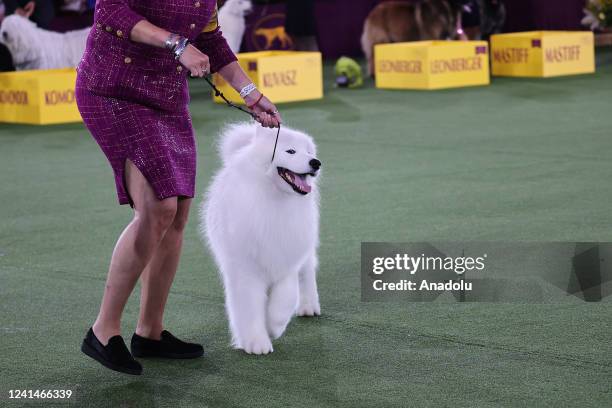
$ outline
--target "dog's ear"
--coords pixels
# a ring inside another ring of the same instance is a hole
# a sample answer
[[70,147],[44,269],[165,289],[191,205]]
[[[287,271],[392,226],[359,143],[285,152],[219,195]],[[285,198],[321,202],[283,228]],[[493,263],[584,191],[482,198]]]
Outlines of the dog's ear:
[[15,13],[19,15],[28,19],[31,17],[35,10],[36,5],[34,1],[30,1],[22,8],[16,8]]
[[272,129],[273,128],[267,128],[260,125],[262,124],[257,123],[255,133],[257,138],[263,137],[265,138],[269,138],[276,135],[276,128]]

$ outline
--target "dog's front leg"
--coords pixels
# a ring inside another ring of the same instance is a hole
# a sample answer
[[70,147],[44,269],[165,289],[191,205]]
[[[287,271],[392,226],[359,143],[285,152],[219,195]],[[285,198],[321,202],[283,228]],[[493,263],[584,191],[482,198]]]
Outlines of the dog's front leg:
[[224,278],[226,298],[226,307],[233,339],[234,348],[242,349],[248,354],[267,354],[273,351],[272,344],[266,328],[266,305],[267,301],[266,288],[260,277],[256,275],[258,271],[248,270],[248,266],[233,265],[232,271],[224,271]]
[[298,299],[298,278],[297,273],[292,273],[272,286],[270,292],[267,309],[267,325],[270,336],[275,339],[282,335],[296,310]]
[[321,314],[316,279],[316,270],[318,265],[317,256],[313,253],[301,268],[299,274],[299,304],[297,314],[299,316],[316,316]]

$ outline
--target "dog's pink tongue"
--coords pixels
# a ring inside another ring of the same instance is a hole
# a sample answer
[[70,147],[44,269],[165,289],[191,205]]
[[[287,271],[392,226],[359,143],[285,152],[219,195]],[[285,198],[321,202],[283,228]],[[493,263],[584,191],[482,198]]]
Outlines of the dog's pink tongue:
[[307,193],[311,191],[311,186],[307,183],[306,178],[305,176],[296,175],[293,179],[293,181],[302,191],[307,192]]

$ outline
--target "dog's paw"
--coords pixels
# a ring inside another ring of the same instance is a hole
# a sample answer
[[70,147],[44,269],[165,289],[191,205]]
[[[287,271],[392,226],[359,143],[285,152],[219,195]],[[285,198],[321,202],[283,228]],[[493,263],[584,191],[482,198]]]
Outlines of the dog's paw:
[[297,310],[297,316],[304,317],[309,317],[318,316],[321,314],[319,300],[311,300],[305,299],[302,301],[300,301],[300,304]]
[[253,354],[257,355],[266,354],[273,352],[272,344],[270,338],[266,335],[262,335],[258,336],[254,336],[250,338],[244,339],[241,342],[241,348],[248,354]]

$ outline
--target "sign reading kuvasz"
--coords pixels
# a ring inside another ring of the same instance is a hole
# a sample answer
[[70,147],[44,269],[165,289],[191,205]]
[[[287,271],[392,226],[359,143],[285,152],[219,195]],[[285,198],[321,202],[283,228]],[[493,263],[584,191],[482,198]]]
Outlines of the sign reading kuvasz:
[[408,301],[473,301],[518,303],[551,302],[600,301],[612,294],[612,243],[561,243],[448,242],[432,243],[388,243],[374,242],[361,244],[361,297],[363,301],[403,300]]
[[32,124],[51,124],[77,122],[82,120],[76,105],[74,89],[76,78],[76,71],[73,67],[68,69],[37,70],[0,73],[0,122]]
[[492,74],[496,76],[537,77],[549,77],[566,75],[591,73],[595,72],[594,44],[594,37],[592,31],[579,32],[557,31],[534,31],[504,34],[496,34],[491,37],[491,48]]
[[376,45],[374,50],[376,87],[380,88],[393,89],[437,89],[483,85],[490,84],[488,54],[488,44],[483,41],[418,41],[414,42],[383,44]]
[[[322,58],[320,52],[268,51],[243,53],[237,55],[239,63],[256,86],[264,94],[274,103],[319,99],[323,98]],[[214,80],[215,84],[228,99],[235,103],[245,103],[237,92],[219,75],[215,75]],[[218,104],[224,102],[218,97],[213,97]]]

